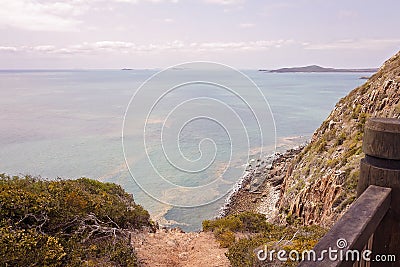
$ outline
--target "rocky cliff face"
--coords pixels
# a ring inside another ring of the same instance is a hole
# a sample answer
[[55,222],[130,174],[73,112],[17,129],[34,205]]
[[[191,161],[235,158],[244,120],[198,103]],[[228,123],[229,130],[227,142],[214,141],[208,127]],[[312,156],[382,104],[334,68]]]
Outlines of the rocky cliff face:
[[341,216],[355,198],[357,181],[359,174],[359,163],[363,155],[361,148],[363,129],[366,120],[370,117],[385,117],[400,118],[400,52],[387,61],[383,65],[365,84],[355,89],[339,101],[331,113],[314,134],[310,144],[303,149],[290,163],[281,187],[281,197],[278,203],[281,221],[298,222],[306,224],[318,224],[328,227]]

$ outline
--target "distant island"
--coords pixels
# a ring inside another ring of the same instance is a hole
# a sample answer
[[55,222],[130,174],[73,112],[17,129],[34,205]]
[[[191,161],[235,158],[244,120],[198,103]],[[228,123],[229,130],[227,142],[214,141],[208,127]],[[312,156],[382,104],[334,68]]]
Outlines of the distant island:
[[274,73],[293,73],[297,72],[310,73],[317,73],[324,72],[324,73],[331,72],[329,73],[336,72],[349,72],[355,73],[362,72],[362,73],[366,72],[370,72],[372,73],[377,72],[377,68],[356,69],[345,69],[327,68],[316,65],[311,65],[302,67],[280,68],[280,69],[265,71],[267,70],[258,70],[260,71],[264,71]]

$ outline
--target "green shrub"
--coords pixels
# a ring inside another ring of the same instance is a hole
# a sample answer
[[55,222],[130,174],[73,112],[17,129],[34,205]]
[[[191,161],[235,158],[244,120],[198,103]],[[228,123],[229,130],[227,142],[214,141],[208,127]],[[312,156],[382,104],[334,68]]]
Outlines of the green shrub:
[[321,153],[326,151],[327,142],[323,137],[322,139],[318,141],[315,145],[315,148],[316,152]]
[[238,267],[253,266],[257,259],[255,254],[254,249],[262,245],[263,245],[265,239],[258,237],[259,238],[242,239],[238,240],[238,241],[228,248],[228,251],[226,255],[230,262],[233,267]]
[[255,233],[263,231],[269,229],[270,225],[265,219],[265,215],[251,212],[245,212],[234,215],[239,218],[242,223],[242,231],[244,232],[248,232]]
[[346,177],[345,183],[344,183],[346,191],[352,192],[356,190],[360,173],[359,169],[352,171]]
[[202,225],[204,231],[213,231],[213,232],[218,229],[221,229],[233,231],[239,231],[244,228],[243,227],[243,223],[238,217],[234,216],[230,216],[215,220],[207,220],[203,221]]
[[[269,247],[277,247],[280,249],[291,248],[286,241],[291,240],[289,243],[296,249],[309,249],[325,234],[326,230],[318,226],[304,226],[292,224],[287,226],[275,225],[267,222],[264,215],[250,212],[244,212],[238,214],[230,215],[226,217],[213,220],[208,220],[203,222],[203,230],[208,231],[213,231],[216,238],[220,243],[221,247],[227,247],[228,251],[226,254],[230,262],[233,267],[252,266],[264,266],[263,263],[258,261],[256,254],[257,249],[265,245]],[[235,238],[235,232],[244,232],[249,233],[248,237]]]
[[[21,266],[137,266],[136,259],[129,241],[129,230],[154,226],[147,211],[135,203],[132,196],[124,191],[120,186],[110,183],[103,183],[88,179],[47,181],[29,176],[21,178],[16,176],[12,177],[2,174],[0,178],[0,254],[0,265]],[[13,249],[12,254],[9,249]]]
[[361,111],[362,106],[361,104],[357,104],[357,105],[353,110],[352,117],[353,119],[357,119],[358,118]]
[[230,215],[229,216],[213,220],[207,220],[203,221],[202,225],[204,231],[214,231],[218,229],[228,230],[234,232],[248,232],[252,233],[259,232],[263,230],[268,229],[269,225],[266,221],[265,216],[260,214],[247,211],[242,213]]
[[13,229],[11,226],[0,227],[0,260],[1,266],[61,266],[62,261],[66,254],[63,247],[60,243],[59,239],[55,237],[40,233],[33,229]]
[[335,159],[331,159],[327,160],[326,166],[327,164],[327,166],[332,168],[339,164],[340,160],[339,158],[333,158]]
[[337,139],[335,143],[335,146],[342,145],[346,139],[346,134],[343,132],[342,132]]
[[365,113],[360,113],[358,118],[357,129],[361,132],[365,131],[364,130],[364,126],[368,117],[369,117],[369,114]]
[[[228,248],[227,256],[230,262],[233,267],[252,266],[268,266],[266,262],[260,262],[257,258],[256,252],[258,249],[262,249],[266,246],[269,248],[277,250],[284,249],[288,251],[295,249],[299,251],[307,250],[311,249],[326,232],[326,230],[318,226],[301,226],[297,227],[289,226],[285,227],[276,225],[272,225],[269,229],[261,232],[257,235],[252,236],[248,238],[243,238],[236,241]],[[291,262],[287,262],[287,265],[292,266],[296,266]]]
[[220,228],[214,232],[216,238],[219,242],[221,247],[226,248],[232,245],[235,241],[235,236],[233,232],[232,231]]

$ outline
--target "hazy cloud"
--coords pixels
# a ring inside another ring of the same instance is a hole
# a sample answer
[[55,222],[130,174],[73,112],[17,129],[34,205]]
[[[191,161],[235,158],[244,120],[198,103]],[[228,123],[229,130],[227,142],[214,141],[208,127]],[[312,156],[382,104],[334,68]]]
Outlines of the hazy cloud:
[[17,1],[2,1],[0,12],[0,27],[12,27],[30,30],[61,31],[67,31],[76,30],[81,21],[73,17],[84,11],[83,7],[80,4],[79,7],[71,1],[61,2],[53,1],[55,2],[23,0],[19,0]]
[[342,19],[354,19],[358,17],[358,13],[354,11],[350,10],[342,10],[338,12],[338,17]]
[[239,24],[239,27],[242,28],[251,28],[255,26],[255,24],[251,23],[243,23]]
[[18,51],[18,48],[16,47],[4,46],[0,46],[0,52],[14,52]]
[[300,42],[289,39],[280,39],[278,40],[239,41],[237,42],[194,42],[188,43],[178,40],[162,43],[137,44],[132,42],[116,41],[109,41],[109,40],[94,42],[86,42],[79,44],[71,45],[63,47],[57,47],[53,45],[25,46],[0,46],[0,52],[28,52],[58,54],[93,54],[101,52],[117,53],[121,52],[128,53],[155,52],[173,50],[190,51],[194,52],[199,51],[205,51],[209,52],[216,51],[232,51],[251,50],[258,51],[281,48],[291,45],[297,45],[309,50],[338,50],[342,49],[346,50],[353,49],[379,49],[398,46],[400,39],[374,39],[354,40],[350,39],[344,40],[339,40],[326,43]]
[[226,5],[235,5],[244,3],[244,0],[205,0],[205,2],[213,4]]
[[355,49],[380,49],[389,47],[394,46],[398,46],[400,43],[400,39],[344,39],[330,42],[322,43],[313,43],[309,42],[303,43],[304,49],[319,50],[333,50],[344,49],[348,50]]
[[26,30],[39,31],[78,31],[83,22],[78,16],[86,14],[89,10],[93,10],[100,7],[105,8],[112,8],[114,4],[123,3],[136,4],[139,2],[144,2],[159,3],[164,2],[177,3],[179,0],[104,0],[67,0],[63,1],[41,0],[15,0],[11,1],[2,1],[0,11],[0,27],[13,27]]
[[176,39],[175,41],[157,44],[136,44],[131,42],[115,41],[109,41],[87,42],[80,44],[63,47],[56,47],[52,45],[29,46],[11,47],[0,47],[0,52],[30,52],[56,54],[88,54],[100,52],[123,52],[128,53],[149,52],[153,52],[169,50],[202,51],[227,51],[250,50],[264,50],[274,48],[279,48],[282,46],[293,44],[294,40],[264,40],[244,42],[213,42],[185,43]]

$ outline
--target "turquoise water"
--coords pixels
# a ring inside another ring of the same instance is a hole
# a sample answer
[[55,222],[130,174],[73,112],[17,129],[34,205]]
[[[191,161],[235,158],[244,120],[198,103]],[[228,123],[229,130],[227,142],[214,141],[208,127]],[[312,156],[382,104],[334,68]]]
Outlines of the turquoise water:
[[[141,118],[149,113],[144,103],[150,99],[157,99],[160,92],[149,88],[143,91],[141,97],[133,108],[128,109],[125,134],[126,158],[125,162],[121,139],[123,119],[130,99],[144,81],[155,74],[156,70],[134,70],[130,71],[108,70],[67,71],[0,71],[0,172],[11,174],[31,174],[53,179],[57,177],[68,178],[88,177],[120,184],[135,196],[135,200],[151,212],[152,216],[164,224],[182,227],[187,230],[198,230],[202,220],[213,217],[224,200],[224,194],[242,174],[242,169],[248,158],[247,139],[252,150],[257,148],[259,139],[257,125],[252,120],[251,113],[228,91],[208,85],[192,85],[175,91],[163,98],[148,118],[146,141],[147,154],[142,148],[144,124]],[[253,70],[242,71],[255,82],[269,102],[276,123],[277,149],[282,150],[306,140],[327,116],[338,100],[364,81],[358,78],[369,74],[360,73],[266,73]],[[251,103],[251,108],[272,123],[261,102],[257,102],[258,94],[252,87],[238,82],[237,86]],[[274,149],[274,137],[271,131],[263,135],[264,154],[272,153]],[[178,132],[179,126],[199,112],[204,116],[219,116],[220,126],[216,121],[199,119],[193,120]],[[208,167],[203,171],[192,174],[170,166],[166,160],[177,161],[183,156],[187,159],[175,165],[184,169]],[[238,112],[245,125],[248,138],[243,139],[244,134],[242,125],[236,116],[228,115],[231,110]],[[179,186],[168,188],[158,175],[166,177],[168,181]],[[176,71],[174,78],[188,79],[188,73]],[[174,207],[170,205],[175,203],[201,207],[190,208]],[[189,99],[197,99],[196,103],[185,106],[180,104]],[[191,187],[199,188],[196,194],[186,193]],[[236,80],[222,75],[233,87]],[[232,110],[221,107],[221,103],[227,104]],[[231,162],[232,168],[226,168],[225,162]],[[176,110],[170,117],[166,118],[171,110]],[[128,171],[127,162],[136,181]],[[208,205],[197,205],[211,201],[216,200]],[[164,139],[159,141],[162,129]],[[150,159],[154,168],[148,168]],[[150,196],[139,187],[137,183],[148,192]],[[230,140],[236,141],[232,148]],[[154,169],[158,171],[157,175],[153,173]]]

